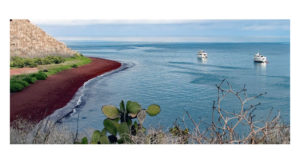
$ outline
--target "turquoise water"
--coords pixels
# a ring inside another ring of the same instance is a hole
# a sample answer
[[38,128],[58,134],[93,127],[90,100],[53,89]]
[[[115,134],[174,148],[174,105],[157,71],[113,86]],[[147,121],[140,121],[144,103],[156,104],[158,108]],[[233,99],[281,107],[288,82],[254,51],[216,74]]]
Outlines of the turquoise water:
[[[268,92],[265,96],[259,98],[247,104],[248,105],[260,102],[263,104],[258,106],[256,112],[256,119],[265,118],[272,107],[274,111],[280,111],[282,119],[288,124],[290,120],[290,45],[287,43],[141,43],[119,42],[97,42],[77,41],[75,42],[66,42],[69,47],[82,53],[87,56],[98,57],[115,60],[128,64],[129,68],[107,76],[97,78],[87,85],[83,91],[84,95],[81,105],[76,110],[80,112],[79,119],[79,129],[92,128],[102,129],[102,120],[105,118],[100,110],[102,105],[110,104],[118,106],[121,100],[130,100],[139,102],[144,108],[153,103],[161,105],[161,113],[155,117],[148,117],[145,122],[146,126],[150,125],[155,126],[159,125],[165,128],[171,127],[176,119],[182,119],[187,110],[195,120],[210,121],[213,101],[217,99],[217,89],[215,85],[224,79],[228,80],[236,90],[241,89],[245,83],[249,97],[261,93]],[[230,111],[238,111],[240,107],[238,100],[230,96],[221,104],[224,108]],[[258,51],[269,59],[269,64],[255,64],[253,61],[253,55]],[[64,124],[72,127],[76,124],[77,114],[75,113],[62,120]],[[208,59],[205,61],[199,60],[196,55],[201,48],[208,53]],[[191,123],[186,120],[186,126],[190,127]]]

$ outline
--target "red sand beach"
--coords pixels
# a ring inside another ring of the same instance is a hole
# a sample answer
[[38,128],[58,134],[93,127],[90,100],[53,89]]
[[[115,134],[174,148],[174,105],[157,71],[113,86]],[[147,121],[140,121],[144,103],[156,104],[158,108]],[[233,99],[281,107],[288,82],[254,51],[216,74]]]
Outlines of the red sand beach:
[[121,65],[120,63],[115,61],[97,58],[91,58],[92,62],[88,64],[78,68],[74,69],[66,70],[59,73],[51,76],[44,80],[39,80],[34,84],[26,88],[20,92],[10,94],[10,120],[11,122],[19,118],[26,119],[34,122],[38,122],[58,109],[64,106],[71,100],[73,96],[80,87],[88,80],[109,71],[119,68]]

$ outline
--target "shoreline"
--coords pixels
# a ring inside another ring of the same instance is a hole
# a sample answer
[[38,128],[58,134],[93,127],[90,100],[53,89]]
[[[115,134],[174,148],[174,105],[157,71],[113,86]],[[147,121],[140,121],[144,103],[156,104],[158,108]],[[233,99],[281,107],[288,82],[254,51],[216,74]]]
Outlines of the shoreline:
[[85,82],[84,83],[76,92],[70,101],[63,107],[56,110],[51,114],[39,122],[39,124],[43,124],[43,122],[51,121],[51,122],[55,123],[59,122],[66,117],[67,117],[70,115],[77,113],[78,107],[80,108],[82,102],[85,103],[85,96],[84,91],[86,86],[90,85],[91,82],[92,84],[94,80],[96,81],[104,78],[107,76],[111,76],[111,75],[127,69],[135,65],[131,63],[125,63],[121,62],[121,66],[118,68],[104,73]]
[[18,119],[25,119],[34,122],[38,122],[42,120],[53,113],[57,110],[65,106],[73,97],[77,91],[86,81],[110,71],[117,69],[122,65],[119,62],[106,59],[90,57],[92,62],[88,64],[75,69],[66,70],[56,74],[49,77],[45,80],[40,80],[34,84],[24,89],[23,91],[15,93],[10,93],[10,123]]

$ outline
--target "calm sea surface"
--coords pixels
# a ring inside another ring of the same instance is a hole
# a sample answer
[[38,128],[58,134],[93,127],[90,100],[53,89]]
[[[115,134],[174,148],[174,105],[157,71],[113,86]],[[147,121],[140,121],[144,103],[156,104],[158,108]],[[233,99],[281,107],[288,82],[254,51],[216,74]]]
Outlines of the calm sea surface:
[[[280,111],[282,119],[288,124],[290,120],[290,45],[287,43],[141,43],[119,42],[104,42],[70,41],[66,44],[71,48],[91,57],[99,57],[119,61],[127,64],[129,68],[107,76],[96,78],[88,83],[82,91],[82,97],[80,105],[76,108],[77,112],[62,120],[63,124],[72,128],[76,128],[76,122],[79,110],[79,130],[90,128],[94,128],[103,129],[102,121],[105,117],[100,110],[102,105],[110,104],[118,106],[121,100],[130,100],[139,102],[144,108],[153,103],[157,104],[161,106],[161,113],[155,117],[147,117],[145,122],[146,126],[150,125],[155,126],[159,125],[166,129],[174,124],[175,120],[184,118],[188,120],[185,115],[185,111],[189,112],[195,120],[210,121],[213,101],[217,99],[217,90],[216,86],[221,80],[226,79],[231,83],[234,89],[239,90],[245,85],[249,96],[267,92],[266,95],[246,104],[249,105],[259,102],[263,103],[256,109],[256,118],[258,119],[266,117],[272,107],[274,112]],[[222,107],[230,111],[238,111],[240,107],[238,100],[230,95],[228,98],[223,101]],[[253,57],[258,51],[269,59],[269,64],[254,64]],[[204,61],[198,59],[196,54],[201,49],[205,50],[208,54],[208,59]],[[191,126],[190,122],[186,121],[187,126]]]

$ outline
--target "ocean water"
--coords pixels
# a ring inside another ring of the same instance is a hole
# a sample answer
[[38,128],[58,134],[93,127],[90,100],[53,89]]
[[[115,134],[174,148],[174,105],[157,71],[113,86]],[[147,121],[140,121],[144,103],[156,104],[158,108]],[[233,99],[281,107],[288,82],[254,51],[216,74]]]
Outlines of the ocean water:
[[[146,116],[145,127],[154,126],[159,126],[165,129],[170,128],[177,119],[180,124],[180,120],[184,119],[187,127],[192,127],[192,123],[188,119],[186,115],[186,111],[197,121],[210,122],[212,110],[213,101],[217,99],[217,91],[216,84],[220,83],[222,79],[227,79],[234,89],[238,90],[242,88],[246,85],[248,96],[252,96],[262,93],[267,92],[267,94],[257,99],[246,104],[247,106],[260,102],[261,104],[255,111],[256,119],[261,119],[266,118],[272,108],[274,112],[280,112],[282,120],[286,123],[290,123],[290,47],[289,43],[142,43],[120,42],[71,41],[66,42],[69,47],[82,53],[86,56],[110,59],[122,62],[127,69],[123,69],[115,73],[93,79],[81,90],[82,94],[79,106],[76,107],[76,111],[60,121],[65,125],[75,129],[77,125],[77,118],[79,118],[78,126],[79,130],[90,128],[103,129],[102,121],[106,118],[101,111],[101,106],[109,104],[118,106],[121,100],[127,101],[128,100],[139,102],[143,108],[147,108],[150,104],[154,103],[160,105],[161,109],[161,113],[155,117]],[[229,111],[238,111],[240,107],[239,101],[233,96],[228,96],[221,104],[223,108]],[[253,62],[253,55],[258,52],[268,57],[269,64],[257,64]],[[208,59],[204,61],[197,58],[197,52],[202,49],[208,53]],[[74,99],[79,99],[75,95]]]

